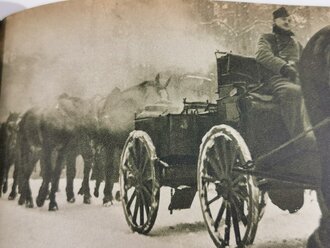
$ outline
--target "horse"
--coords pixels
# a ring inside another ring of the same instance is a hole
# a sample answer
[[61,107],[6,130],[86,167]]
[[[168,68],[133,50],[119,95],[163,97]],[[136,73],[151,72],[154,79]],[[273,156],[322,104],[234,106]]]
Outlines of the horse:
[[[42,138],[40,128],[41,116],[42,114],[40,109],[36,108],[32,108],[23,114],[21,122],[19,124],[17,139],[18,154],[19,182],[21,190],[21,194],[17,204],[22,205],[25,203],[25,207],[32,208],[34,207],[29,181],[31,175],[37,163],[41,157]],[[41,160],[40,162],[41,166],[42,164]]]
[[17,147],[17,140],[18,124],[20,120],[20,115],[17,113],[10,113],[6,121],[2,126],[1,134],[2,149],[3,149],[1,158],[2,162],[3,169],[1,171],[1,181],[0,185],[3,193],[6,193],[8,188],[8,177],[9,171],[11,166],[14,165],[13,183],[11,191],[8,197],[9,200],[12,200],[16,198],[17,192],[16,193],[18,182]]
[[[112,204],[113,198],[112,193],[114,182],[118,181],[119,171],[119,163],[121,151],[128,135],[134,128],[134,117],[136,113],[143,110],[144,106],[161,100],[168,97],[168,94],[166,88],[171,80],[170,76],[165,83],[160,83],[160,74],[158,74],[154,80],[146,81],[126,89],[122,91],[117,88],[113,89],[111,93],[107,96],[103,106],[99,110],[99,119],[98,138],[96,138],[96,145],[102,147],[103,153],[99,156],[104,156],[104,151],[106,155],[104,169],[105,167],[104,176],[105,182],[103,204],[107,206]],[[98,196],[98,188],[96,188],[94,193]]]
[[[57,210],[58,208],[55,199],[56,187],[57,189],[62,166],[61,165],[66,159],[67,167],[67,185],[66,189],[67,195],[67,200],[74,203],[73,182],[75,174],[75,159],[80,153],[84,160],[84,177],[79,194],[84,194],[84,203],[89,204],[91,196],[89,186],[89,176],[93,162],[93,155],[92,138],[97,127],[97,119],[94,113],[94,107],[90,100],[85,100],[75,97],[70,97],[66,95],[59,96],[59,103],[57,107],[57,111],[54,116],[53,110],[45,115],[42,121],[44,142],[43,147],[46,161],[45,162],[47,174],[45,176],[37,198],[37,205],[42,206],[45,200],[48,185],[51,181],[52,187],[50,194],[50,203],[49,210]],[[56,159],[56,163],[53,168],[48,158],[55,149],[58,155]],[[54,117],[59,122],[54,124]]]
[[73,188],[73,184],[76,173],[76,156],[81,155],[84,162],[84,174],[81,187],[78,192],[79,195],[83,195],[83,201],[86,205],[91,203],[91,197],[89,183],[89,179],[90,173],[92,169],[94,170],[93,166],[97,166],[97,161],[95,161],[95,150],[93,138],[93,135],[91,135],[87,132],[83,130],[78,131],[80,132],[76,132],[73,138],[68,145],[65,154],[65,158],[67,169],[67,184],[66,188],[67,200],[69,202],[74,202],[75,200]]
[[[81,153],[84,159],[84,177],[82,194],[84,194],[84,203],[90,203],[90,195],[88,183],[88,179],[92,163],[91,158],[93,154],[91,150],[89,134],[95,130],[96,119],[91,115],[88,101],[84,101],[79,98],[70,96],[63,94],[58,99],[58,104],[54,107],[43,109],[31,109],[24,114],[21,123],[19,132],[20,154],[20,158],[22,170],[22,185],[23,192],[20,197],[19,204],[26,202],[26,207],[33,207],[33,203],[29,183],[29,179],[37,161],[40,160],[41,168],[42,183],[36,201],[38,207],[43,206],[48,194],[50,199],[49,210],[58,210],[58,206],[55,198],[62,169],[65,162],[67,166],[67,185],[66,190],[68,202],[74,202],[73,181],[75,174],[75,158]],[[49,186],[51,183],[51,188],[49,192]]]
[[[300,61],[299,68],[302,91],[304,96],[306,108],[308,112],[311,123],[314,126],[320,123],[330,117],[330,31],[330,24],[317,32],[308,42],[304,50]],[[330,217],[329,213],[330,201],[330,153],[330,126],[328,121],[326,125],[324,125],[320,128],[315,130],[315,134],[320,154],[321,164],[321,181],[320,185],[321,191],[321,196],[319,199],[319,203],[322,211],[322,215],[319,227],[309,238],[307,244],[307,248],[316,248],[327,247],[330,242]]]

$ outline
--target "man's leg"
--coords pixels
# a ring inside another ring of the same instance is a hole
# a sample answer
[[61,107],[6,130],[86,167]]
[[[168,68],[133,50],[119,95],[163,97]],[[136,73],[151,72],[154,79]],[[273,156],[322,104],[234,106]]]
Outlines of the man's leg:
[[[272,83],[271,84],[271,94],[274,96],[275,100],[280,106],[281,115],[284,123],[292,139],[303,132],[310,126],[303,100],[301,88],[299,85],[286,81],[277,81]],[[314,136],[313,132],[309,132],[306,137],[297,142],[298,149],[309,150],[315,150],[316,148],[315,136]]]
[[304,120],[302,112],[302,94],[300,86],[287,81],[277,81],[271,84],[271,92],[276,102],[279,103],[282,117],[285,124],[291,137],[294,137],[300,133],[304,131]]

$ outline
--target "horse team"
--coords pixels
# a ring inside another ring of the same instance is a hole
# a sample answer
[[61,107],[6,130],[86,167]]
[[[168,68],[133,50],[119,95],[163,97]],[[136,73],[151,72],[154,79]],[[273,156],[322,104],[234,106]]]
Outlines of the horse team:
[[116,88],[105,98],[97,97],[87,100],[63,94],[57,98],[56,105],[46,108],[34,108],[30,109],[22,115],[11,113],[5,122],[1,124],[0,171],[0,194],[8,191],[8,175],[10,167],[14,165],[13,183],[8,199],[14,200],[19,192],[18,203],[29,208],[34,208],[34,203],[29,182],[38,162],[40,163],[40,174],[42,181],[36,200],[37,207],[42,207],[48,198],[50,211],[58,210],[58,205],[56,201],[56,193],[59,189],[59,182],[62,170],[66,165],[66,174],[67,180],[66,191],[67,201],[73,203],[75,199],[73,184],[76,173],[76,158],[79,154],[83,158],[84,164],[82,185],[78,192],[83,195],[83,202],[89,204],[91,200],[89,181],[92,170],[92,179],[96,180],[94,195],[98,198],[100,183],[105,180],[103,204],[108,205],[112,204],[113,198],[112,192],[114,183],[118,180],[119,161],[121,150],[129,133],[134,127],[134,113],[141,111],[145,105],[164,100],[164,96],[168,97],[165,87],[169,84],[170,80],[161,85],[158,74],[155,80],[145,82],[122,91]]

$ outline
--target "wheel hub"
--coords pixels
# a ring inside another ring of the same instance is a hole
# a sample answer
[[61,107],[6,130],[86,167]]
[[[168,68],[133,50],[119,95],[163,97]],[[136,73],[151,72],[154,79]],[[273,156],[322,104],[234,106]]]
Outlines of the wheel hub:
[[221,180],[219,184],[217,184],[216,188],[217,194],[221,196],[226,200],[228,200],[230,197],[232,193],[232,184],[231,180],[225,178]]

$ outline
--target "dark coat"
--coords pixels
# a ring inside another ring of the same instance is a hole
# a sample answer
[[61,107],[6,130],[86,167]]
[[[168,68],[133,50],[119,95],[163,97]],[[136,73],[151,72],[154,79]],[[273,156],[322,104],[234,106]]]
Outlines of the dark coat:
[[263,72],[264,81],[271,81],[284,80],[288,81],[288,79],[283,77],[280,72],[281,69],[284,65],[289,64],[295,66],[299,60],[302,50],[302,45],[291,36],[287,35],[274,33],[269,33],[261,35],[258,44],[256,55],[256,59],[259,64],[264,68]]

